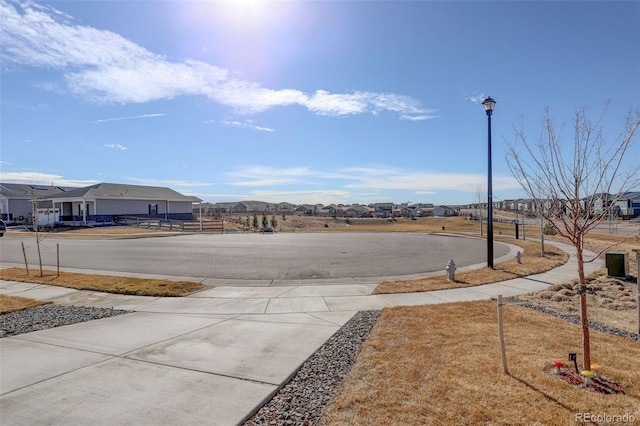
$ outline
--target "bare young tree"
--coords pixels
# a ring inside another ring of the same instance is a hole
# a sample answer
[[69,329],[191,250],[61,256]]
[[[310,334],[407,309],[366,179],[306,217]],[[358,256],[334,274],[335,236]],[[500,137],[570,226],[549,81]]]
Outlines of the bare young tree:
[[43,275],[42,259],[40,246],[41,236],[39,232],[39,219],[38,202],[34,192],[32,195],[32,225],[35,235],[38,256],[38,260],[40,271],[41,278]]
[[[513,174],[529,197],[534,199],[545,198],[538,213],[555,229],[557,234],[567,239],[575,248],[577,256],[583,349],[583,367],[590,370],[590,349],[584,264],[595,259],[585,260],[583,246],[585,236],[610,215],[621,195],[640,184],[640,166],[636,160],[625,170],[623,159],[629,151],[640,124],[640,109],[632,110],[627,114],[625,128],[612,143],[605,139],[603,120],[608,106],[607,102],[599,116],[594,122],[587,117],[587,109],[583,107],[576,109],[573,118],[573,142],[568,144],[562,144],[562,128],[557,129],[546,107],[541,132],[534,143],[525,132],[524,126],[515,129],[515,141],[507,151],[507,162]],[[596,254],[601,255],[609,247]]]

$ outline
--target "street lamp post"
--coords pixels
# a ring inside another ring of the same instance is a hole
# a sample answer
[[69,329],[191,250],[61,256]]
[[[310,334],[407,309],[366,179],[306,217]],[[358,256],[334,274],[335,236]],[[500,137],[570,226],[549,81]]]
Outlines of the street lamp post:
[[488,194],[487,217],[487,266],[492,269],[494,268],[493,243],[493,212],[492,189],[492,161],[491,138],[491,116],[496,103],[491,97],[487,97],[482,104],[487,115],[488,123],[488,186],[487,190]]

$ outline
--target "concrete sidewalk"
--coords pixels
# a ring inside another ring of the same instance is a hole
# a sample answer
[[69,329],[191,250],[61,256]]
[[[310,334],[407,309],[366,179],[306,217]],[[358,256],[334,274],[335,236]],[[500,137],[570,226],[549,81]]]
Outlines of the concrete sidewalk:
[[[490,299],[498,295],[509,296],[542,290],[551,284],[567,282],[577,277],[575,256],[564,265],[543,274],[470,288],[406,294],[372,295],[376,283],[339,283],[278,287],[222,286],[184,298],[159,298],[115,295],[32,284],[0,281],[0,293],[81,306],[111,307],[136,311],[129,314],[0,339],[0,418],[3,424],[120,425],[233,425],[239,423],[263,404],[294,374],[301,364],[359,310],[375,310],[387,307]],[[586,264],[587,273],[599,269],[602,261]]]

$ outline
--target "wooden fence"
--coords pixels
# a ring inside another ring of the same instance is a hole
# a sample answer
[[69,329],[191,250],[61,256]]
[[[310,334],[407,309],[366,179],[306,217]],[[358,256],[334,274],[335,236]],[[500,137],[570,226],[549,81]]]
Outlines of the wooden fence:
[[200,221],[185,221],[164,219],[127,216],[121,216],[117,218],[117,223],[129,226],[133,226],[143,228],[181,232],[224,232],[224,221],[221,219],[208,219]]

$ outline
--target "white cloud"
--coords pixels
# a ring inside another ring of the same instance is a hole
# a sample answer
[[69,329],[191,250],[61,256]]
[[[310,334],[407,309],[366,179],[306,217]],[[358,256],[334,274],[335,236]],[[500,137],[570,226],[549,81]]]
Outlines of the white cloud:
[[253,191],[246,199],[254,199],[273,202],[282,202],[283,200],[295,204],[315,204],[319,203],[324,205],[336,203],[348,203],[352,195],[349,191],[333,189],[328,189],[324,190],[303,190],[281,191]]
[[281,169],[277,169],[265,166],[250,166],[226,174],[231,180],[230,185],[235,186],[258,187],[299,183],[305,182],[305,178],[315,175],[308,167],[298,167]]
[[133,116],[118,117],[114,118],[102,119],[91,121],[91,123],[100,123],[114,121],[128,120],[144,118],[149,118],[165,116],[166,114],[162,113],[159,113],[155,114],[149,114]]
[[404,120],[415,121],[421,121],[439,118],[439,116],[437,115],[417,115],[413,116],[409,115],[401,115],[400,118]]
[[[296,167],[279,169],[263,166],[253,166],[240,169],[225,175],[231,179],[229,186],[262,187],[301,184],[318,186],[323,185],[335,187],[337,182],[340,188],[346,190],[358,190],[368,192],[395,191],[401,190],[412,191],[418,194],[433,194],[437,191],[451,191],[476,192],[477,183],[486,180],[486,175],[474,174],[417,171],[394,168],[382,165],[362,167],[354,167],[336,171],[322,171],[314,170],[308,167]],[[519,189],[520,185],[513,177],[503,176],[493,176],[493,188],[497,191]]]
[[152,186],[169,187],[173,188],[186,187],[202,187],[213,186],[214,184],[209,182],[193,181],[172,180],[168,179],[163,180],[149,179],[138,178],[128,177],[127,180],[138,184]]
[[219,124],[225,126],[233,127],[238,128],[246,128],[258,131],[270,132],[274,132],[275,129],[262,126],[255,124],[253,120],[248,119],[244,121],[230,120],[225,119],[218,122],[212,120],[205,122],[208,124]]
[[[475,191],[476,182],[486,179],[485,175],[474,174],[454,173],[428,172],[379,167],[351,169],[354,182],[346,184],[345,188],[364,189],[370,188],[380,190],[436,191],[441,190],[467,191]],[[512,177],[493,176],[493,188],[498,191],[502,190],[519,189],[521,185]]]
[[[214,65],[194,60],[172,61],[161,55],[153,53],[113,32],[74,24],[72,18],[46,6],[32,3],[1,2],[0,9],[4,24],[0,39],[3,46],[3,61],[12,63],[61,71],[66,91],[87,101],[103,103],[140,103],[189,95],[202,95],[239,113],[249,114],[261,112],[277,106],[300,105],[317,114],[332,116],[368,113],[375,114],[385,111],[397,113],[402,119],[416,121],[434,118],[430,110],[423,109],[418,101],[408,96],[387,93],[357,92],[345,94],[317,90],[311,95],[295,89],[270,89]],[[48,85],[57,92],[63,89],[57,83],[43,82],[41,86]]]
[[464,98],[469,101],[476,104],[480,104],[489,96],[484,92],[480,91],[476,91],[469,95],[464,95]]
[[35,185],[73,186],[78,187],[83,187],[93,185],[99,183],[99,181],[91,180],[77,180],[65,178],[59,175],[39,172],[0,172],[0,181],[7,183],[17,183]]
[[121,150],[123,151],[128,149],[127,147],[119,144],[105,144],[104,146],[108,148],[113,149]]
[[420,108],[419,102],[407,96],[392,94],[387,94],[367,92],[355,92],[351,94],[332,94],[323,90],[317,90],[315,94],[306,100],[303,104],[310,110],[322,115],[339,115],[359,114],[368,112],[376,114],[384,110],[401,113],[401,118],[419,120],[430,116],[424,114],[431,111]]

